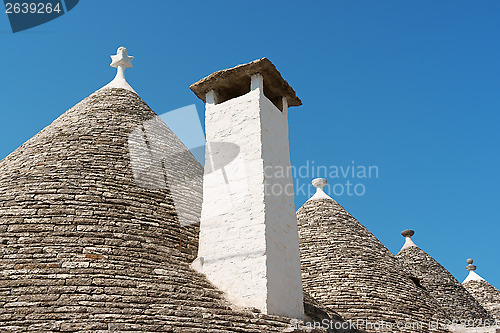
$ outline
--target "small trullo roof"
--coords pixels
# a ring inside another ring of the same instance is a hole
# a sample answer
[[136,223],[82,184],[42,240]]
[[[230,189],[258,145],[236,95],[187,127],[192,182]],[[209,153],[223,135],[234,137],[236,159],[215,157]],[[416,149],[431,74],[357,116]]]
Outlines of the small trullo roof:
[[[374,322],[383,321],[395,324],[413,322],[427,323],[431,320],[449,318],[427,291],[415,283],[416,279],[405,271],[395,256],[368,230],[339,204],[321,189],[327,184],[325,179],[315,179],[312,184],[318,189],[316,194],[303,205],[297,212],[298,217],[302,271],[304,290],[320,301],[324,305],[336,311],[346,319]],[[429,332],[428,327],[418,328],[400,328],[399,332]]]
[[500,322],[500,291],[489,283],[475,272],[476,267],[473,263],[472,259],[467,259],[468,266],[466,267],[469,272],[467,277],[462,284],[467,290],[494,318],[498,322]]
[[403,263],[404,267],[412,273],[426,289],[448,313],[452,319],[461,320],[491,320],[492,318],[486,311],[467,291],[451,273],[447,270],[432,257],[421,249],[413,242],[411,238],[414,234],[414,230],[406,230],[401,233],[406,239],[404,245],[396,257]]

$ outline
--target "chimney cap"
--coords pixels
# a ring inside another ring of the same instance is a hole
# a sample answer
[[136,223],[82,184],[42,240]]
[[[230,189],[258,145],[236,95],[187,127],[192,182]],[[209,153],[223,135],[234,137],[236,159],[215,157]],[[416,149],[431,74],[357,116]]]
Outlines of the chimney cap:
[[303,105],[293,89],[284,78],[268,58],[262,58],[246,64],[239,65],[235,67],[218,71],[206,77],[191,85],[190,88],[203,102],[206,102],[206,94],[213,89],[217,94],[218,98],[222,102],[249,92],[251,76],[260,72],[264,79],[264,94],[272,101],[276,100],[282,97],[286,97],[288,106],[298,106]]

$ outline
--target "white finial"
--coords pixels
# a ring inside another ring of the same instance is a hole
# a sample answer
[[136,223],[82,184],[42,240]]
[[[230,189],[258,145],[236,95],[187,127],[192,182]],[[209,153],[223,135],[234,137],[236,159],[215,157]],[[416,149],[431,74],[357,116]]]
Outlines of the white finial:
[[404,238],[405,236],[405,243],[401,249],[402,250],[414,246],[416,247],[416,245],[411,238],[415,233],[413,230],[409,229],[402,231],[401,234]]
[[477,266],[473,265],[473,259],[469,259],[471,258],[467,259],[468,266],[466,266],[466,268],[469,272],[468,276],[467,277],[463,282],[464,283],[470,281],[485,281],[483,278],[476,273],[475,274],[476,267]]
[[316,193],[307,201],[311,200],[326,199],[333,199],[325,193],[323,189],[327,184],[327,180],[324,178],[317,178],[312,180],[312,184],[316,189]]
[[110,66],[117,68],[117,72],[115,78],[109,83],[101,89],[110,88],[119,88],[126,89],[130,91],[135,92],[133,88],[128,84],[125,78],[125,69],[133,66],[131,62],[134,58],[133,56],[129,56],[126,47],[119,47],[117,50],[117,54],[111,56],[112,61]]
[[133,67],[132,63],[131,62],[134,58],[133,56],[129,56],[128,53],[127,49],[124,47],[119,47],[117,50],[117,54],[115,55],[111,55],[112,62],[109,66],[117,68],[120,66],[124,66],[122,67],[127,68]]

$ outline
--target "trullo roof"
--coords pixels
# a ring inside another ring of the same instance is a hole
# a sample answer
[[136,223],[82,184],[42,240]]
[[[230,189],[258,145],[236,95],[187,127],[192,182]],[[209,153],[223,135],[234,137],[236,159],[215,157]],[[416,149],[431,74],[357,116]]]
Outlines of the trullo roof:
[[[416,284],[414,277],[404,271],[400,263],[392,253],[369,231],[332,198],[325,194],[322,188],[327,184],[325,179],[315,179],[313,183],[318,192],[297,211],[299,228],[302,274],[304,290],[320,301],[324,305],[338,312],[344,319],[363,320],[373,323],[382,321],[396,325],[403,325],[417,322],[422,323],[424,327],[399,327],[392,331],[405,332],[426,332],[433,331],[425,325],[433,320],[448,318],[444,312],[426,290]],[[377,327],[373,327],[370,331],[377,331]]]
[[470,272],[467,277],[462,284],[467,290],[493,317],[497,322],[500,322],[500,291],[489,283],[475,272],[476,267],[473,263],[473,259],[468,259],[467,262],[469,264],[466,269]]
[[442,308],[446,310],[452,319],[461,320],[491,320],[491,318],[484,308],[476,301],[448,270],[447,270],[432,257],[417,246],[411,239],[414,233],[413,230],[406,230],[401,233],[406,239],[405,244],[396,257],[401,260],[405,268],[409,270],[414,276],[418,278],[421,284],[438,302]]
[[[208,280],[189,266],[197,252],[199,212],[202,198],[202,167],[173,133],[138,95],[129,89],[106,87],[84,99],[0,162],[0,331],[19,332],[33,331],[48,332],[130,332],[277,332],[289,327],[290,319],[257,314],[245,309],[234,309]],[[309,303],[313,315],[318,308]]]

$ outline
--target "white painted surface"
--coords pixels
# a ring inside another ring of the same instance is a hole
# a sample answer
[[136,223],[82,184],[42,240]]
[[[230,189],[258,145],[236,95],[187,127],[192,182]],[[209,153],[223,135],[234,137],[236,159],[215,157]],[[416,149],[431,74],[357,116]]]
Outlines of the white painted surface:
[[400,249],[403,250],[410,247],[414,246],[416,247],[417,245],[415,244],[410,236],[406,236],[408,237],[405,237],[405,242],[402,248]]
[[464,281],[462,282],[465,283],[469,281],[485,281],[485,279],[484,279],[476,273],[475,272],[474,270],[470,270],[468,275]]
[[[225,292],[229,300],[239,306],[256,308],[265,313],[296,318],[303,318],[303,301],[297,225],[294,204],[293,184],[291,176],[278,178],[266,175],[264,169],[276,166],[290,167],[287,114],[279,110],[262,94],[262,78],[252,77],[252,89],[249,93],[216,105],[216,95],[207,96],[206,113],[206,130],[207,144],[204,183],[204,191],[201,220],[199,252],[193,267],[204,273],[212,283]],[[220,142],[239,147],[239,154],[233,159],[234,152],[220,145],[211,145]],[[274,195],[268,189],[272,187],[292,189],[291,194],[281,193]],[[209,171],[207,165],[215,166]]]
[[112,81],[102,88],[100,90],[107,88],[120,88],[125,89],[131,91],[135,93],[134,89],[129,85],[125,78],[125,69],[133,66],[131,62],[134,58],[133,56],[129,56],[126,47],[119,47],[116,55],[111,56],[112,61],[110,66],[117,68],[117,72],[115,77]]
[[326,185],[328,181],[324,178],[317,178],[312,180],[312,185],[316,188],[316,192],[308,201],[312,200],[325,199],[332,199],[330,196],[325,193],[323,189]]

